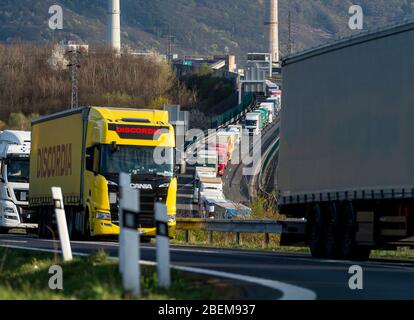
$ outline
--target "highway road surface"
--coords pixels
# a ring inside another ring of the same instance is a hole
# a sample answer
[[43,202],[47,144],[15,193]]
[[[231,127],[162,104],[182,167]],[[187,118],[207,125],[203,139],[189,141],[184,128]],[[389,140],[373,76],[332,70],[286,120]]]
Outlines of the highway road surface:
[[[282,297],[292,299],[414,299],[414,263],[392,263],[372,261],[364,262],[333,261],[313,259],[304,254],[295,254],[277,253],[265,251],[232,250],[179,246],[172,246],[171,251],[172,264],[180,268],[187,268],[209,272],[221,277],[225,275],[233,277],[233,283],[238,286],[244,286],[246,299],[278,299]],[[54,245],[52,240],[41,240],[34,237],[11,235],[0,235],[0,246],[10,246],[14,248],[28,248],[34,250],[53,250]],[[73,241],[72,246],[74,253],[89,254],[95,252],[102,248],[112,256],[116,258],[118,250],[118,242],[79,242]],[[348,273],[351,266],[357,264],[363,268],[363,290],[350,290],[348,283],[352,275]],[[151,245],[143,245],[141,251],[141,258],[146,261],[155,261],[155,248]]]
[[[249,185],[252,179],[252,176],[243,175],[243,170],[245,167],[242,163],[233,165],[232,163],[228,168],[223,178],[224,184],[224,192],[227,198],[235,202],[243,203],[247,205],[250,203]],[[262,133],[261,142],[261,154],[262,156],[265,152],[271,145],[279,135],[279,122],[277,119],[273,124],[268,126]]]

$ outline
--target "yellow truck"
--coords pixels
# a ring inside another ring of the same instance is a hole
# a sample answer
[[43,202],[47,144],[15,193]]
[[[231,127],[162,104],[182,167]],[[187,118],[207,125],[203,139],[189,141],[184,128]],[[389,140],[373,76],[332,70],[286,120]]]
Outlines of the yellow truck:
[[222,131],[218,131],[217,134],[217,140],[218,144],[227,144],[228,146],[228,158],[231,163],[232,159],[236,143],[236,135],[234,132]]
[[156,235],[154,208],[155,201],[166,203],[169,217],[169,234],[170,238],[175,237],[177,180],[175,173],[175,136],[173,127],[169,124],[168,112],[162,111],[95,107],[88,107],[61,112],[32,121],[32,143],[30,169],[29,206],[39,213],[39,237],[48,238],[52,235],[50,230],[57,230],[52,207],[51,186],[58,186],[62,188],[69,232],[72,238],[87,239],[91,237],[114,236],[119,234],[119,174],[122,172],[131,174],[131,188],[140,189],[139,231],[144,241]]

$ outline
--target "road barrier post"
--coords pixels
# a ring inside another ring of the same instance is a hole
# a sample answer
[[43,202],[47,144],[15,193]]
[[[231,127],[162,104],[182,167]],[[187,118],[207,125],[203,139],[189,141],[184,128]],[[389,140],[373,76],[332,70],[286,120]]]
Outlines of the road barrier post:
[[209,231],[208,234],[208,242],[211,246],[212,245],[214,240],[213,239],[213,231]]
[[166,205],[159,203],[155,203],[155,213],[157,233],[156,237],[156,241],[157,251],[156,250],[157,263],[158,283],[160,288],[169,288],[171,283],[170,266],[170,250],[169,245],[168,222],[168,218],[167,209]]
[[139,236],[137,230],[138,226],[140,205],[139,200],[139,191],[130,187],[130,176],[121,172],[120,179],[120,244],[119,248],[120,268],[123,280],[123,287],[125,292],[131,292],[135,297],[139,297],[141,292],[140,287],[140,267]]
[[57,222],[58,229],[61,245],[63,257],[64,261],[72,261],[72,253],[70,241],[68,231],[67,224],[64,207],[62,191],[60,187],[52,187],[51,189],[54,205]]
[[241,244],[241,235],[238,231],[236,234],[236,244],[239,245]]

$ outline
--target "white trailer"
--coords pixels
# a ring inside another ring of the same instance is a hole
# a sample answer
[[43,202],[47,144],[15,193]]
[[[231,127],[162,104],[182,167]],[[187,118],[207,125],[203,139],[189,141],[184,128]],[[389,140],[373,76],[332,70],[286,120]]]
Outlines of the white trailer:
[[307,239],[314,257],[340,258],[368,258],[371,248],[392,248],[398,246],[414,246],[414,151],[413,147],[414,117],[414,92],[412,87],[414,82],[414,40],[414,23],[408,23],[373,33],[369,33],[283,59],[283,86],[285,90],[281,120],[278,174],[278,204],[281,213],[289,216],[307,219]]
[[247,113],[246,116],[244,127],[247,131],[248,131],[249,135],[256,135],[260,134],[260,113],[254,112],[250,112],[252,113]]
[[209,167],[196,167],[195,169],[193,181],[193,203],[197,204],[199,201],[199,191],[201,182],[200,182],[202,178],[214,178],[217,176],[217,172],[215,168]]
[[220,178],[201,178],[201,185],[199,191],[199,207],[201,214],[204,218],[225,219],[230,219],[243,216],[244,217],[252,214],[252,210],[242,204],[233,202],[226,199],[223,190],[223,184]]
[[35,213],[28,210],[29,184],[29,161],[31,142],[31,132],[6,130],[0,133],[0,231],[6,232],[10,229],[14,228],[37,229]]

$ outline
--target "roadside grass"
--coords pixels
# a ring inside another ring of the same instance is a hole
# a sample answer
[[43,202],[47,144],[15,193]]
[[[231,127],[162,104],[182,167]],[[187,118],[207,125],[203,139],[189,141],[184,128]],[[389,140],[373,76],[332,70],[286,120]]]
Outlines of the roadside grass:
[[[101,251],[88,257],[75,257],[72,262],[65,263],[58,257],[52,254],[4,248],[0,248],[0,300],[109,300],[132,299],[127,295],[123,295],[121,278],[118,272],[118,261],[110,260],[105,252]],[[172,270],[172,287],[167,290],[157,288],[157,275],[154,267],[141,266],[141,281],[142,299],[149,300],[180,300],[184,299],[195,300],[230,299],[236,299],[242,297],[242,289],[220,280]],[[63,290],[52,291],[49,287],[49,280],[52,275],[48,273],[51,265],[61,265],[63,272]]]

